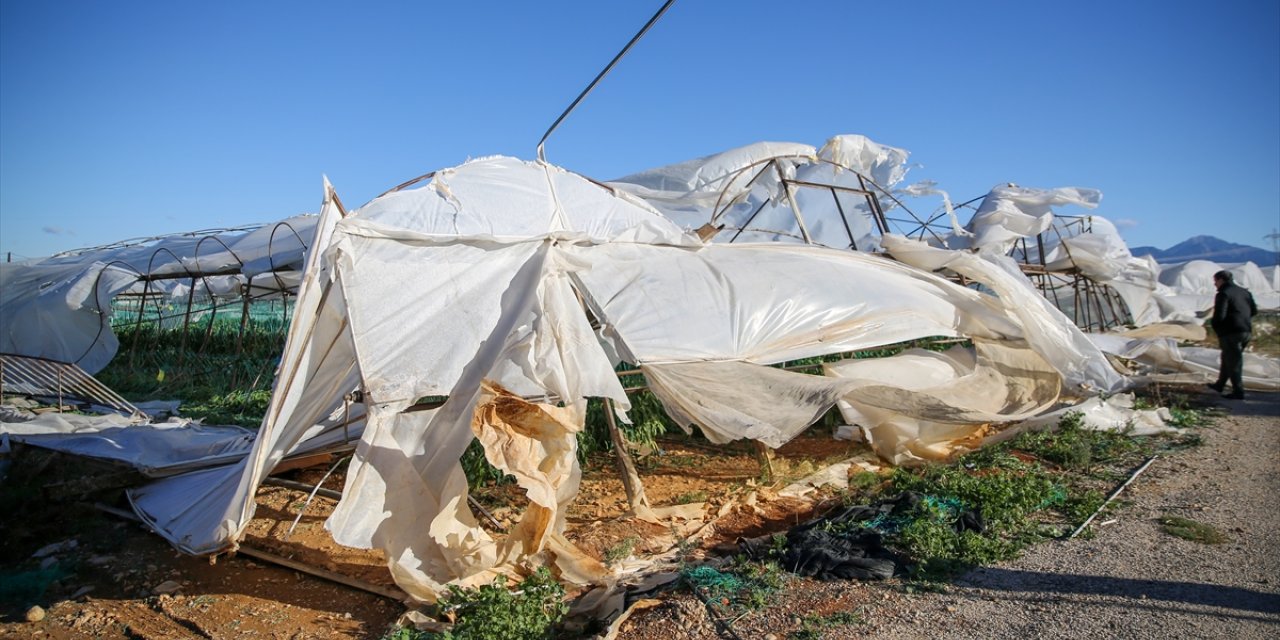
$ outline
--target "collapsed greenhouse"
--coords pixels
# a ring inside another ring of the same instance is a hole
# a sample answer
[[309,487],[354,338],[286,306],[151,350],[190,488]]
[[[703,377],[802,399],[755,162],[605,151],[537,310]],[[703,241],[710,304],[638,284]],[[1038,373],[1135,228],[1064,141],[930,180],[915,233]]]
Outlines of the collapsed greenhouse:
[[[1104,217],[1055,217],[1054,206],[1097,206],[1098,191],[999,186],[984,197],[965,226],[946,194],[929,184],[902,185],[907,153],[851,134],[822,146],[763,143],[602,183],[544,162],[484,157],[403,184],[349,212],[326,181],[321,213],[249,230],[159,240],[4,266],[0,381],[6,394],[52,395],[53,376],[15,376],[31,357],[98,371],[117,353],[112,325],[169,323],[194,345],[209,338],[191,327],[193,316],[238,310],[242,327],[255,301],[277,299],[287,336],[264,419],[256,432],[153,423],[142,416],[5,415],[0,434],[17,441],[85,453],[148,449],[152,480],[127,492],[134,512],[177,548],[194,555],[233,551],[255,511],[254,491],[285,457],[355,446],[342,498],[324,526],[341,545],[383,549],[396,584],[415,600],[431,602],[450,585],[476,585],[535,566],[550,566],[563,582],[590,590],[583,607],[615,608],[620,583],[644,574],[643,564],[609,567],[579,550],[562,534],[582,476],[575,450],[590,399],[604,399],[624,423],[632,403],[617,370],[637,370],[674,422],[718,445],[746,439],[777,449],[834,408],[884,462],[909,465],[944,459],[1088,400],[1094,428],[1164,429],[1158,410],[1142,412],[1102,399],[1151,380],[1208,381],[1218,365],[1216,351],[1178,346],[1177,339],[1203,334],[1200,316],[1213,302],[1201,271],[1188,265],[1169,281],[1154,260],[1135,258]],[[517,525],[503,535],[486,529],[471,509],[460,458],[475,438],[491,465],[514,476],[529,502]],[[894,357],[852,360],[836,355],[924,339],[951,340],[946,351],[907,350]],[[651,520],[704,520],[696,509],[656,509],[628,484],[633,515]],[[1250,264],[1233,268],[1253,286],[1261,307],[1280,308],[1280,286]],[[1280,362],[1254,355],[1246,361],[1247,386],[1280,389]],[[832,358],[817,376],[776,365],[812,358]],[[941,198],[941,211],[919,217],[907,200]]]

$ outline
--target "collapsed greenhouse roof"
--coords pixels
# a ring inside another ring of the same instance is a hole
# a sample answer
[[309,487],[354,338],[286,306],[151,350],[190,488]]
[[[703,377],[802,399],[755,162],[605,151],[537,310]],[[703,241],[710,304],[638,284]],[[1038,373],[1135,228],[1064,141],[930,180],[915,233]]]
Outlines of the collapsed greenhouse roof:
[[[1003,253],[958,251],[890,232],[872,220],[874,246],[897,260],[861,252],[856,235],[846,234],[852,247],[834,248],[799,242],[706,242],[638,196],[542,162],[492,156],[433,173],[382,195],[358,210],[345,213],[329,185],[306,252],[289,335],[266,416],[249,452],[233,463],[168,477],[129,492],[136,511],[175,546],[194,554],[232,549],[254,511],[253,491],[281,458],[317,436],[356,426],[361,438],[338,509],[325,525],[339,543],[385,550],[397,583],[416,599],[433,600],[447,584],[478,584],[531,563],[552,564],[565,582],[606,587],[618,577],[563,538],[565,507],[576,495],[580,472],[574,453],[588,398],[609,398],[624,418],[629,400],[613,369],[622,362],[638,366],[669,414],[685,427],[697,426],[713,443],[748,438],[777,447],[802,431],[837,402],[882,457],[897,462],[946,457],[958,447],[973,446],[982,425],[1027,419],[1053,409],[1060,395],[1122,390],[1128,383],[1100,347],[1031,287],[1018,266]],[[459,459],[472,438],[480,438],[490,463],[515,476],[531,502],[519,525],[505,538],[487,533],[466,507],[467,490]],[[975,346],[934,355],[912,353],[854,367],[831,366],[823,377],[791,372],[768,365],[939,335],[964,338]],[[769,209],[783,199],[796,201],[783,171],[773,187],[747,186],[731,200]],[[876,190],[862,187],[863,216],[878,217]],[[862,153],[843,156],[842,169],[822,164],[835,177],[866,176],[847,167]],[[934,274],[941,269],[982,285],[980,292]],[[812,239],[817,226],[790,210],[790,219]],[[418,402],[432,396],[448,398],[439,407]]]

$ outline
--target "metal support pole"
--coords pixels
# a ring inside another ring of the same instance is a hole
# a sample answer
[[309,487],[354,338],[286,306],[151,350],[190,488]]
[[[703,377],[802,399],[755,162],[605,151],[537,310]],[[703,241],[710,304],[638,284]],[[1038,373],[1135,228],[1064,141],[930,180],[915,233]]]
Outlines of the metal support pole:
[[604,401],[604,411],[607,425],[614,448],[618,467],[630,508],[633,513],[640,508],[646,509],[650,506],[642,484],[629,453],[625,437],[621,432],[615,421],[612,401],[606,397]]

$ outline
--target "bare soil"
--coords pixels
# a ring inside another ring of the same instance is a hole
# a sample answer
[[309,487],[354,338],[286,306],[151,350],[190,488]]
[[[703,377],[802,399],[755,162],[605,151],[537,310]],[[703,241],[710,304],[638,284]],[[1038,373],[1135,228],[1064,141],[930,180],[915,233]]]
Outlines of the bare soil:
[[[1219,400],[1205,393],[1225,413],[1212,427],[1202,428],[1203,445],[1159,458],[1120,495],[1118,502],[1084,537],[1035,545],[1018,559],[970,571],[951,584],[937,588],[896,580],[874,583],[817,581],[795,578],[770,606],[733,620],[717,622],[694,596],[684,592],[664,596],[662,604],[633,615],[624,625],[619,640],[666,640],[672,638],[729,638],[779,640],[787,638],[882,638],[895,640],[949,638],[1023,639],[1028,638],[1280,638],[1280,409],[1280,393],[1252,393],[1246,401]],[[1212,545],[1181,539],[1163,532],[1157,520],[1164,516],[1180,516],[1210,525],[1228,536],[1228,543]],[[856,618],[858,622],[823,625],[839,612]],[[801,635],[806,626],[818,635]]]
[[[1280,485],[1276,477],[1280,438],[1280,394],[1254,394],[1245,402],[1221,401],[1228,415],[1204,432],[1205,445],[1158,461],[1124,493],[1124,504],[1092,538],[1039,545],[1018,560],[972,572],[941,593],[923,592],[907,582],[824,582],[797,578],[766,608],[726,623],[714,621],[702,603],[685,591],[660,592],[661,604],[631,616],[619,637],[628,640],[687,638],[789,638],[803,627],[846,611],[858,615],[862,623],[824,626],[821,637],[1075,637],[1095,635],[1133,637],[1277,637],[1280,631]],[[5,490],[30,491],[15,513],[0,514],[0,570],[6,577],[42,573],[57,578],[41,593],[0,600],[0,638],[380,638],[405,610],[401,602],[240,555],[210,560],[182,555],[142,527],[93,508],[95,501],[119,506],[119,472],[33,449],[15,450]],[[320,495],[307,505],[304,491],[264,485],[243,544],[379,586],[394,587],[381,553],[337,546],[322,527],[335,502]],[[709,513],[728,502],[771,493],[761,482],[761,465],[748,446],[713,447],[695,439],[673,438],[638,463],[648,496],[655,506],[707,501]],[[668,528],[622,518],[627,503],[610,455],[587,463],[581,493],[569,514],[569,538],[601,561],[630,546],[637,555],[669,548],[674,540]],[[782,531],[812,516],[825,503],[774,498],[728,511],[702,546],[709,548],[768,532]],[[860,452],[858,447],[817,428],[777,452],[773,488]],[[1211,547],[1162,534],[1153,519],[1166,514],[1194,518],[1226,530],[1233,542]],[[510,525],[523,505],[518,488],[501,484],[475,493],[501,523]],[[316,484],[328,467],[324,465],[288,473],[290,479]],[[43,546],[73,541],[76,547],[32,558]],[[32,604],[45,610],[42,621],[25,621]],[[323,486],[340,491],[343,479],[337,472]]]
[[[140,525],[97,509],[97,503],[128,511],[120,490],[139,477],[111,466],[29,447],[15,448],[5,490],[21,494],[17,512],[0,520],[0,534],[6,543],[0,551],[0,572],[18,581],[55,579],[41,592],[36,586],[0,600],[0,638],[379,638],[387,632],[406,608],[398,601],[238,554],[210,559],[183,555]],[[322,526],[337,501],[290,488],[263,486],[257,491],[257,509],[241,544],[377,586],[395,589],[381,551],[353,549],[336,544]],[[661,450],[638,462],[647,493],[654,507],[705,501],[714,507],[758,489],[761,465],[747,446],[716,447],[689,437],[663,441]],[[568,536],[601,561],[625,547],[637,555],[666,550],[676,541],[668,528],[623,517],[627,503],[610,454],[587,463],[580,496],[570,512]],[[707,545],[788,527],[811,513],[810,503],[783,499],[726,515]],[[779,450],[773,465],[779,481],[804,475],[850,454],[856,447],[814,431]],[[475,494],[503,526],[513,524],[525,502],[514,484],[485,487]],[[287,479],[314,485],[322,480],[329,464],[284,473]],[[341,491],[344,479],[340,471],[327,478],[322,487]],[[55,542],[70,547],[37,559],[32,555]],[[44,610],[43,620],[27,622],[32,605]]]

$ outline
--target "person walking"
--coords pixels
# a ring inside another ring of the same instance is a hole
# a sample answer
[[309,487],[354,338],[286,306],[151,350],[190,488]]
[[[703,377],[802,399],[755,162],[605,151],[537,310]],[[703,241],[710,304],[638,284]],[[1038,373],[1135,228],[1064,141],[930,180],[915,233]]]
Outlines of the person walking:
[[1217,290],[1211,325],[1218,337],[1221,352],[1219,377],[1216,382],[1207,386],[1221,394],[1229,380],[1232,386],[1232,392],[1223,396],[1230,399],[1244,399],[1244,392],[1242,382],[1243,358],[1244,351],[1251,338],[1252,318],[1257,312],[1256,304],[1250,291],[1234,283],[1233,274],[1224,269],[1214,274],[1214,283]]

